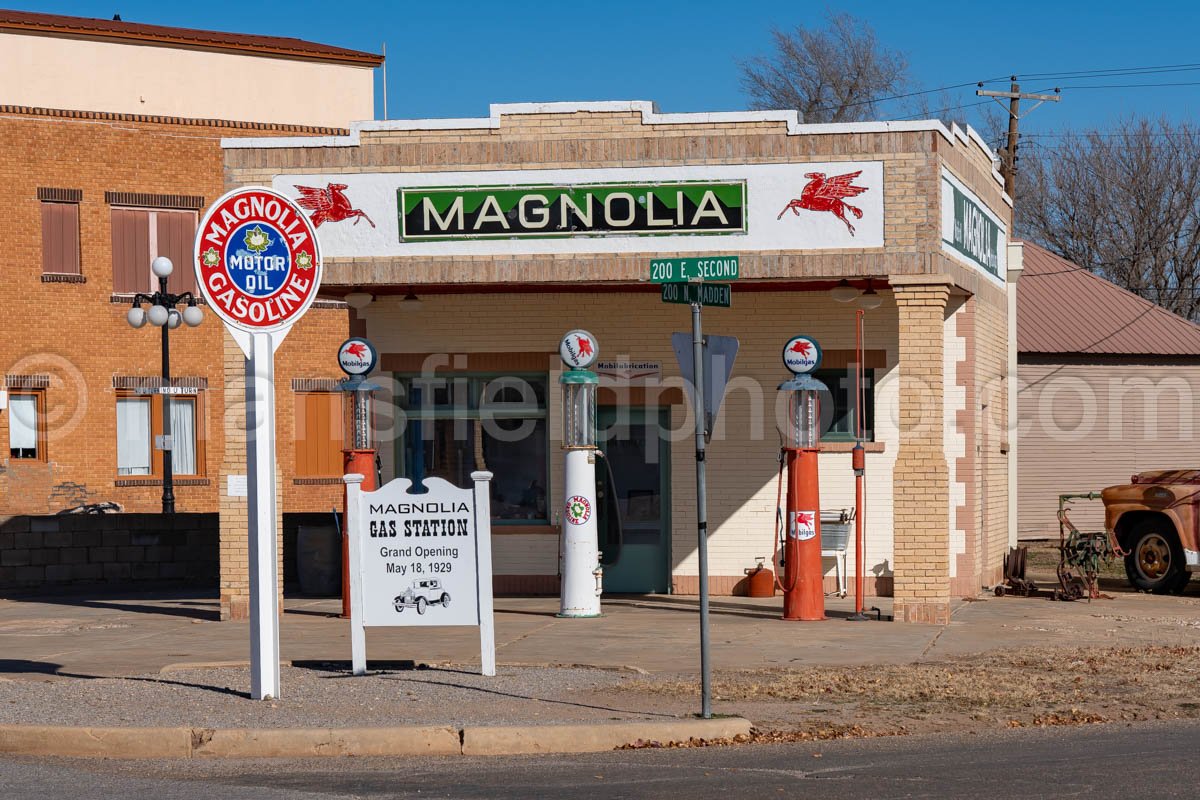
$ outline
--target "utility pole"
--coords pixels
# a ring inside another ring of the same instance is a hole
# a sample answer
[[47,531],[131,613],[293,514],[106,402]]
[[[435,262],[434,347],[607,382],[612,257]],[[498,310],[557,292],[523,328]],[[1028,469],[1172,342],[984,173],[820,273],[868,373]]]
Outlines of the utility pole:
[[1001,173],[1004,179],[1005,192],[1015,200],[1015,179],[1019,134],[1018,127],[1021,116],[1019,112],[1020,100],[1025,99],[1040,101],[1027,110],[1026,115],[1045,102],[1060,102],[1060,89],[1054,88],[1054,94],[1021,93],[1015,74],[1010,80],[1010,90],[1006,92],[986,90],[982,89],[983,83],[978,84],[977,96],[996,98],[996,102],[1004,107],[999,98],[1009,98],[1007,110],[1009,117],[1007,144],[1001,159]]

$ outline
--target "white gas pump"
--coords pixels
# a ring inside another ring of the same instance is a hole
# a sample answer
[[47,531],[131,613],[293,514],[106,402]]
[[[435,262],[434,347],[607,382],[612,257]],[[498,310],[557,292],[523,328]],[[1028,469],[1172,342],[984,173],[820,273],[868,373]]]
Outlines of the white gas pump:
[[602,591],[602,571],[598,539],[596,485],[596,393],[599,377],[588,369],[598,357],[598,346],[594,336],[583,330],[572,330],[565,335],[560,344],[560,356],[567,368],[560,377],[563,401],[564,501],[562,515],[561,580],[561,605],[558,617],[600,617],[600,598]]

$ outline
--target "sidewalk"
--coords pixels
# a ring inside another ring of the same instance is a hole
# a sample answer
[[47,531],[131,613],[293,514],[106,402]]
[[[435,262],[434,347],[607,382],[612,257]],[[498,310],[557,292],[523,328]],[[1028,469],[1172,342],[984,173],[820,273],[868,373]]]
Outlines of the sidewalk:
[[[478,631],[474,628],[369,629],[368,638],[369,677],[349,676],[349,630],[337,600],[287,599],[282,624],[281,698],[268,702],[249,701],[249,624],[217,622],[217,600],[199,596],[138,595],[123,597],[70,596],[0,600],[0,752],[13,751],[13,735],[63,746],[62,728],[33,730],[34,725],[75,727],[86,751],[98,739],[123,736],[136,742],[189,742],[187,753],[275,753],[282,735],[303,753],[374,753],[364,742],[394,741],[399,748],[435,740],[457,752],[490,730],[492,752],[541,752],[593,744],[601,749],[642,739],[729,735],[750,729],[748,721],[731,719],[724,728],[690,728],[699,698],[643,691],[645,680],[699,682],[698,602],[695,597],[653,596],[606,599],[599,619],[557,619],[557,598],[500,598],[496,602],[497,677],[478,676]],[[1077,604],[1018,598],[957,601],[949,626],[846,621],[853,600],[828,598],[826,622],[802,623],[780,621],[781,599],[715,598],[711,607],[712,661],[717,672],[847,665],[903,665],[987,652],[1017,653],[1029,648],[1200,644],[1200,601],[1193,586],[1186,597],[1167,597],[1111,592],[1112,599]],[[762,707],[717,702],[717,713],[754,714]],[[129,730],[139,726],[157,730],[140,738]],[[890,601],[878,599],[884,618],[890,615]],[[122,730],[97,734],[98,726]]]

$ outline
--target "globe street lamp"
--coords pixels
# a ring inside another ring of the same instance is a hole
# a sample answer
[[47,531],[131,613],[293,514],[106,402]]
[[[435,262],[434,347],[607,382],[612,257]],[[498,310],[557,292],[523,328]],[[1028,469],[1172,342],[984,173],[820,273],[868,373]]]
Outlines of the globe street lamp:
[[[126,317],[128,324],[135,329],[143,327],[147,321],[152,325],[161,328],[161,361],[162,383],[163,478],[162,509],[163,514],[173,514],[175,510],[172,452],[173,447],[170,408],[170,385],[169,331],[185,323],[190,327],[197,327],[203,320],[203,313],[193,293],[172,294],[168,292],[168,278],[174,270],[170,258],[160,256],[153,259],[151,266],[152,272],[158,279],[159,290],[151,294],[136,293]],[[143,303],[149,304],[149,311],[142,309]],[[182,312],[176,307],[181,304],[186,304]]]

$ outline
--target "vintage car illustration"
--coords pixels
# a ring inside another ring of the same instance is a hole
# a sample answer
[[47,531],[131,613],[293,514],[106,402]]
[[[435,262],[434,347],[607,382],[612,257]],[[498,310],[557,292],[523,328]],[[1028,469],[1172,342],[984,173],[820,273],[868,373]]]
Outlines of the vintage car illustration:
[[1192,571],[1200,570],[1200,543],[1198,539],[1200,520],[1200,469],[1144,471],[1131,477],[1131,483],[1105,488],[1102,493],[1106,528],[1114,533],[1125,559],[1125,567],[1130,583],[1137,589],[1162,594],[1177,594],[1183,591]]
[[428,605],[439,605],[447,608],[451,599],[449,593],[443,590],[440,581],[436,579],[421,579],[414,581],[412,585],[401,594],[395,597],[393,603],[396,611],[401,612],[407,607],[415,607],[418,614],[423,615]]

